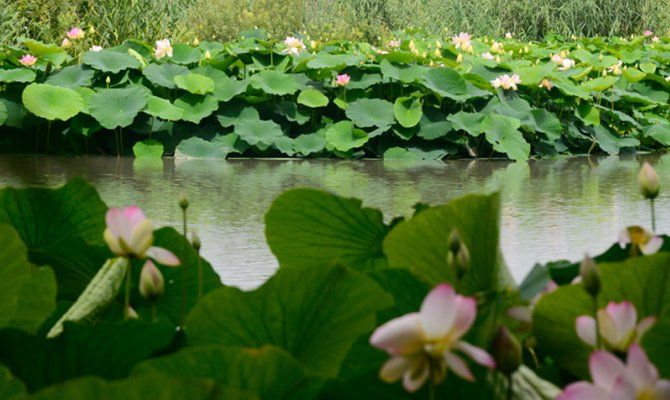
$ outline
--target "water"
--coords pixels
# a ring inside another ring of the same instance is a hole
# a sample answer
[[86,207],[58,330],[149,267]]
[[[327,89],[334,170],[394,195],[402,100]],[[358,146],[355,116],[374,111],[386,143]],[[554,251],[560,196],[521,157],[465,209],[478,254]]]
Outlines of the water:
[[[658,170],[665,188],[670,187],[670,156],[579,158],[531,161],[527,164],[516,164],[501,160],[455,161],[433,164],[408,164],[403,162],[306,160],[241,160],[217,161],[164,159],[153,162],[111,157],[64,157],[0,156],[0,186],[59,186],[72,177],[82,176],[94,184],[109,206],[139,205],[157,225],[180,226],[180,211],[176,202],[180,193],[187,193],[191,203],[190,224],[201,236],[204,254],[221,276],[224,283],[245,288],[255,288],[276,271],[276,261],[265,243],[263,217],[274,198],[287,189],[298,187],[318,187],[346,196],[363,198],[365,205],[380,208],[388,219],[398,215],[409,215],[416,202],[439,204],[466,193],[502,190],[501,247],[515,280],[520,281],[536,262],[544,262],[563,258],[579,259],[584,252],[597,254],[611,245],[622,228],[631,224],[650,225],[648,204],[642,201],[638,193],[636,178],[641,158],[650,161]],[[670,213],[665,205],[670,194],[666,191],[659,197],[657,214],[659,231],[670,231]]]

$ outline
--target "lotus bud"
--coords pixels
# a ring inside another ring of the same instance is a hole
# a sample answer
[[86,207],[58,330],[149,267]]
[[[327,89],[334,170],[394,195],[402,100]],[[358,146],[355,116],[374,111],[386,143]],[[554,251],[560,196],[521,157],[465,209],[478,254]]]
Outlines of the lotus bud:
[[500,326],[493,340],[492,355],[496,363],[496,368],[506,376],[510,376],[520,367],[522,359],[522,351],[520,343],[514,334],[513,334],[504,326]]
[[447,256],[447,264],[455,270],[457,278],[460,280],[468,272],[470,263],[470,256],[468,248],[461,240],[457,229],[453,229],[449,238],[449,248]]
[[460,53],[459,53],[456,59],[457,62],[460,63],[463,61],[463,55]]
[[600,273],[597,266],[595,262],[592,258],[585,254],[584,258],[580,264],[579,270],[584,290],[593,297],[596,297],[600,291],[601,285]]
[[457,253],[460,249],[462,243],[459,232],[457,228],[454,228],[451,232],[450,236],[449,237],[449,251],[453,253]]
[[89,31],[88,29],[89,34],[94,34],[96,31],[94,26],[92,25],[90,26],[89,27]]
[[128,306],[126,312],[127,310],[126,314],[128,319],[135,319],[135,320],[139,319],[139,316],[135,310],[130,306]]
[[189,201],[185,193],[181,193],[180,195],[178,204],[180,205],[178,206],[184,210],[186,210],[189,206]]
[[195,39],[194,37],[193,44],[194,46],[198,46],[200,43],[199,39],[196,37]]
[[107,76],[105,80],[106,85],[108,88],[111,83],[111,79],[110,76]]
[[140,274],[140,278],[139,291],[142,296],[152,302],[161,297],[164,291],[164,279],[162,274],[152,261],[148,260],[143,267]]
[[658,195],[660,190],[660,182],[659,177],[655,170],[648,162],[644,162],[642,167],[638,176],[638,181],[641,194],[647,199],[651,200],[655,199]]
[[208,50],[206,50],[205,55],[204,54],[206,60],[210,60],[212,56],[211,55],[210,51]]
[[191,240],[193,248],[197,251],[199,251],[201,247],[201,241],[199,236],[194,230],[191,235]]

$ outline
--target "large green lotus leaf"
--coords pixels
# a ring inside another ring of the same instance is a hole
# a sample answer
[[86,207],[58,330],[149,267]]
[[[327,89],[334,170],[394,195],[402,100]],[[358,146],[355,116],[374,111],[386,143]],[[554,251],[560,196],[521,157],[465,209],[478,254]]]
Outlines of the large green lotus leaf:
[[151,139],[141,141],[137,142],[133,147],[133,153],[136,158],[144,158],[159,159],[162,157],[164,150],[163,144],[155,140]]
[[193,73],[182,75],[178,75],[174,77],[174,82],[177,87],[193,94],[204,95],[213,92],[215,87],[214,80],[207,76]]
[[50,75],[46,81],[46,83],[58,86],[68,87],[74,89],[81,87],[90,87],[94,76],[94,70],[86,69],[79,65],[72,65],[64,68]]
[[419,129],[418,136],[427,140],[434,140],[444,136],[453,130],[452,123],[447,120],[447,116],[438,109],[433,107],[426,107],[423,111],[419,125]]
[[273,70],[265,70],[255,75],[250,80],[251,86],[268,94],[281,96],[294,94],[300,87],[300,86],[293,76],[285,73]]
[[177,76],[189,74],[188,68],[180,65],[166,63],[164,64],[158,64],[152,63],[145,68],[142,72],[145,77],[154,85],[170,89],[174,89],[176,86],[174,80]]
[[27,86],[24,90],[22,96],[23,105],[32,113],[42,118],[49,120],[68,120],[76,115],[84,109],[84,102],[82,96],[72,89],[46,84],[38,84],[34,83]]
[[530,154],[530,145],[524,138],[522,133],[517,129],[522,125],[518,119],[496,114],[489,114],[482,120],[480,129],[485,135],[488,142],[492,144],[494,150],[498,152],[504,153],[511,159],[516,161],[523,160],[527,160]]
[[22,68],[17,68],[15,69],[0,69],[0,82],[10,83],[17,82],[23,83],[32,82],[35,80],[36,74],[32,69]]
[[556,69],[556,65],[553,63],[543,63],[538,65],[524,66],[513,69],[516,74],[520,77],[522,83],[520,84],[530,87],[537,88],[540,83],[544,79],[552,72]]
[[169,100],[158,97],[153,95],[148,98],[147,102],[147,106],[144,112],[154,117],[169,121],[176,121],[181,119],[183,115],[183,110],[180,108],[172,104]]
[[363,208],[360,200],[343,198],[326,192],[312,189],[294,189],[284,193],[275,200],[265,217],[267,242],[282,267],[318,265],[330,265],[335,261],[360,271],[374,270],[385,266],[386,262],[382,249],[382,242],[388,231],[380,211],[368,208]]
[[25,387],[23,383],[18,379],[13,376],[7,367],[0,365],[0,399],[11,400],[20,397],[22,398],[25,393]]
[[380,68],[382,75],[386,78],[390,78],[405,83],[413,83],[421,78],[423,71],[420,67],[413,65],[396,65],[392,64],[387,60],[385,59],[380,62]]
[[[635,305],[639,319],[653,314],[659,318],[658,325],[644,338],[643,345],[651,359],[659,369],[662,376],[670,375],[670,349],[667,345],[667,331],[670,306],[670,297],[665,295],[670,289],[670,255],[666,253],[651,256],[631,258],[621,263],[599,263],[602,286],[598,299],[599,308],[605,307],[608,302],[628,300]],[[538,342],[538,349],[541,353],[552,357],[559,366],[582,378],[587,378],[589,374],[587,361],[591,349],[576,336],[575,321],[579,315],[593,315],[593,301],[580,285],[566,285],[549,294],[545,294],[537,305],[533,314],[533,330]]]
[[418,125],[423,114],[422,108],[423,104],[420,98],[411,96],[407,97],[400,97],[396,99],[393,110],[396,119],[400,124],[400,125],[406,128],[410,128]]
[[447,117],[448,121],[452,122],[454,130],[461,130],[466,132],[470,135],[475,137],[481,135],[481,123],[485,116],[481,113],[470,113],[462,111],[458,112]]
[[456,70],[444,67],[445,68],[431,68],[424,71],[422,78],[422,82],[424,86],[441,96],[450,98],[454,100],[461,101],[467,98],[468,88],[466,81]]
[[282,116],[288,120],[288,121],[297,123],[299,125],[303,125],[307,123],[312,115],[312,113],[308,110],[299,106],[294,100],[290,100],[288,101],[282,101],[274,105],[274,109],[277,114]]
[[230,102],[221,104],[221,108],[217,114],[217,120],[222,127],[228,128],[243,120],[260,120],[260,116],[257,109],[251,106],[248,106],[245,102],[238,100],[234,100]]
[[[500,199],[498,193],[489,195],[469,195],[453,200],[445,205],[428,209],[401,223],[394,227],[384,240],[383,248],[391,268],[407,268],[433,285],[446,281],[458,286],[459,290],[469,294],[484,290],[491,290],[509,284],[500,278],[506,276],[507,271],[499,251],[499,233]],[[461,238],[469,250],[471,257],[471,268],[461,282],[456,282],[455,272],[447,266],[448,239],[454,228],[458,229]]]
[[590,100],[591,98],[590,93],[586,90],[580,86],[575,84],[569,79],[561,77],[560,78],[552,77],[551,81],[554,85],[557,88],[565,95],[574,97],[578,97],[585,100]]
[[364,60],[364,56],[359,54],[327,54],[321,53],[316,55],[306,63],[307,67],[311,69],[333,69],[337,71],[343,69],[347,66],[357,65]]
[[602,150],[611,155],[617,155],[622,148],[630,147],[633,148],[639,146],[639,141],[637,138],[630,136],[626,137],[612,132],[607,128],[601,125],[593,127],[595,137],[598,143],[598,145]]
[[311,154],[318,153],[324,150],[326,143],[325,137],[321,135],[316,133],[310,134],[302,134],[295,138],[293,142],[294,150],[304,156],[307,156]]
[[196,137],[191,137],[180,142],[175,151],[175,158],[198,159],[225,159],[230,153],[230,148],[225,143],[209,141]]
[[30,333],[36,333],[45,320],[51,315],[56,308],[56,300],[58,288],[55,275],[53,271],[50,267],[42,267],[36,268],[34,267],[30,269],[30,275],[26,281],[22,285],[16,310],[14,316],[7,326],[18,328]]
[[235,123],[235,129],[234,133],[238,135],[243,140],[251,145],[264,144],[270,146],[276,141],[284,136],[283,132],[280,126],[271,120],[266,121],[264,120],[244,119]]
[[350,121],[342,121],[332,125],[326,130],[325,139],[327,144],[340,151],[346,151],[363,146],[369,140],[369,136],[365,131],[355,128],[353,123]]
[[8,113],[7,107],[4,102],[0,102],[0,125],[2,125],[7,121]]
[[606,90],[613,86],[617,82],[619,78],[615,76],[608,76],[604,77],[595,78],[584,82],[581,85],[585,90],[595,92],[601,92]]
[[232,400],[260,400],[255,394],[236,389],[220,387],[210,380],[200,380],[162,375],[152,374],[133,377],[129,379],[116,381],[106,381],[102,379],[93,377],[87,377],[70,381],[64,384],[48,388],[20,400],[145,400],[149,398],[165,400]]
[[355,101],[349,104],[346,110],[347,117],[358,127],[383,127],[392,125],[394,122],[394,107],[392,103],[382,99],[367,99],[363,98]]
[[96,272],[103,264],[109,253],[102,238],[105,226],[104,217],[107,208],[94,188],[83,180],[74,179],[60,189],[21,189],[7,188],[0,191],[0,222],[7,223],[13,226],[28,249],[30,262],[39,265],[50,265],[54,270],[58,283],[58,297],[74,301]]
[[155,372],[175,376],[201,378],[209,378],[226,387],[236,387],[256,394],[263,400],[311,399],[316,397],[321,385],[320,379],[307,377],[301,364],[284,350],[271,346],[264,346],[259,349],[228,347],[213,345],[184,349],[170,356],[151,360],[139,365],[134,372],[139,373]]
[[244,292],[234,287],[224,287],[203,298],[189,316],[186,324],[188,346],[198,346],[212,344],[247,347],[261,347],[265,345],[274,345],[290,352],[305,368],[307,372],[314,375],[332,377],[337,375],[341,363],[355,340],[362,335],[370,332],[376,325],[375,312],[390,306],[392,300],[374,281],[364,275],[339,266],[314,265],[307,267],[282,268],[261,287],[253,292]]
[[133,367],[147,358],[156,351],[167,347],[172,341],[176,333],[173,325],[162,323],[151,323],[135,320],[130,320],[123,322],[106,322],[96,325],[86,325],[67,322],[61,335],[53,339],[36,337],[15,329],[0,329],[0,338],[3,344],[0,348],[0,361],[11,369],[14,375],[23,380],[31,391],[85,375],[94,375],[110,379],[118,379],[127,376]]
[[[170,322],[174,326],[180,323],[182,311],[182,282],[185,282],[185,294],[184,317],[195,307],[198,300],[198,272],[200,268],[202,275],[202,291],[204,295],[222,286],[221,282],[219,277],[208,262],[197,254],[188,240],[172,228],[162,228],[154,232],[154,245],[165,248],[173,252],[181,260],[181,265],[175,268],[165,267],[160,267],[165,283],[165,290],[156,307],[157,316],[160,321]],[[146,320],[151,320],[151,304],[139,295],[137,290],[132,291],[131,304],[140,316]],[[141,264],[133,268],[133,286],[140,281]],[[122,299],[121,293],[118,298],[120,303]]]
[[666,121],[654,121],[656,122],[652,125],[645,127],[643,131],[645,137],[651,138],[664,146],[670,146],[670,122]]
[[318,89],[312,88],[307,88],[300,93],[297,99],[298,103],[306,106],[312,108],[318,108],[327,106],[330,100],[322,93]]
[[173,55],[169,60],[174,63],[186,65],[195,63],[199,61],[202,54],[198,48],[194,48],[186,44],[175,44],[173,47]]
[[220,70],[210,66],[204,66],[206,67],[201,67],[194,70],[192,72],[206,76],[212,79],[215,84],[213,94],[216,99],[223,102],[229,101],[236,96],[245,92],[248,85],[248,80],[239,80],[229,77],[227,74]]
[[544,109],[533,109],[525,120],[523,120],[524,125],[528,125],[537,131],[544,133],[550,142],[554,142],[561,137],[563,127],[560,121],[555,114]]
[[102,50],[97,52],[91,51],[84,53],[82,63],[100,71],[111,73],[117,73],[129,69],[139,69],[141,65],[140,61],[134,57],[126,53],[109,50]]
[[201,96],[187,93],[175,100],[174,105],[182,109],[183,113],[182,119],[193,123],[198,124],[205,118],[209,116],[219,108],[219,103],[216,98],[211,95]]
[[126,87],[128,88],[99,89],[89,100],[89,113],[104,127],[111,130],[119,127],[123,128],[131,125],[136,117],[145,107],[148,101],[148,96],[147,91],[140,87]]
[[9,325],[11,320],[15,315],[20,300],[21,288],[25,282],[29,279],[31,267],[27,259],[27,252],[25,246],[14,229],[10,226],[4,224],[0,226],[0,241],[2,245],[0,248],[0,327],[4,327]]
[[28,48],[28,52],[42,61],[46,63],[50,62],[56,67],[58,67],[65,62],[69,58],[65,50],[56,44],[48,44],[32,39],[27,39],[22,42]]

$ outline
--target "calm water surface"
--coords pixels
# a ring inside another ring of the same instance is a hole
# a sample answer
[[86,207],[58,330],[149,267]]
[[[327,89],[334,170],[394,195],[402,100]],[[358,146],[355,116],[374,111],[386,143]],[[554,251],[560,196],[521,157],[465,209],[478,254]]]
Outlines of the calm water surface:
[[[274,272],[277,262],[265,243],[263,217],[274,198],[287,189],[298,187],[318,187],[346,196],[362,198],[365,205],[380,208],[388,219],[398,215],[409,215],[416,202],[439,204],[466,193],[503,190],[501,246],[508,265],[516,280],[521,280],[534,264],[562,258],[578,259],[583,252],[598,253],[613,244],[620,229],[633,223],[649,227],[648,206],[637,193],[636,175],[641,158],[650,161],[659,171],[665,188],[670,188],[670,156],[579,158],[531,161],[523,164],[492,160],[472,161],[467,160],[433,164],[412,164],[380,161],[276,160],[240,160],[218,161],[164,159],[153,162],[111,157],[60,157],[0,156],[0,186],[59,186],[72,177],[82,176],[92,182],[110,207],[138,204],[157,225],[180,226],[180,211],[176,203],[180,192],[188,193],[191,205],[189,217],[192,229],[198,230],[203,243],[203,252],[227,284],[249,289],[258,286]],[[670,192],[666,190],[658,201],[658,227],[660,231],[670,231],[670,212],[666,206]]]

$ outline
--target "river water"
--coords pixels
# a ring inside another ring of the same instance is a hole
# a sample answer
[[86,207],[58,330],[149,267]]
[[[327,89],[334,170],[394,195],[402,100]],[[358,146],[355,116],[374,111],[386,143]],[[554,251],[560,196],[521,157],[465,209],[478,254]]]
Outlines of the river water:
[[[427,164],[373,160],[353,161],[311,160],[231,160],[225,161],[164,159],[149,161],[110,157],[0,156],[0,186],[57,186],[74,177],[81,176],[92,182],[109,206],[139,205],[157,225],[181,226],[178,194],[186,192],[190,201],[189,225],[201,235],[204,255],[219,273],[224,283],[247,289],[258,286],[276,270],[277,262],[265,243],[263,217],[274,198],[284,191],[296,187],[313,187],[325,189],[344,196],[362,198],[365,206],[380,208],[389,220],[394,216],[411,214],[412,206],[418,202],[440,204],[466,193],[502,190],[501,248],[515,280],[521,281],[535,263],[565,258],[576,260],[585,252],[597,254],[611,245],[623,227],[634,224],[650,227],[648,204],[640,199],[636,179],[641,159],[651,162],[658,170],[664,187],[670,187],[670,156],[647,155],[634,157],[581,157],[513,163],[500,160],[462,160]],[[658,230],[665,233],[670,227],[670,212],[666,206],[670,193],[661,193],[657,209]]]

